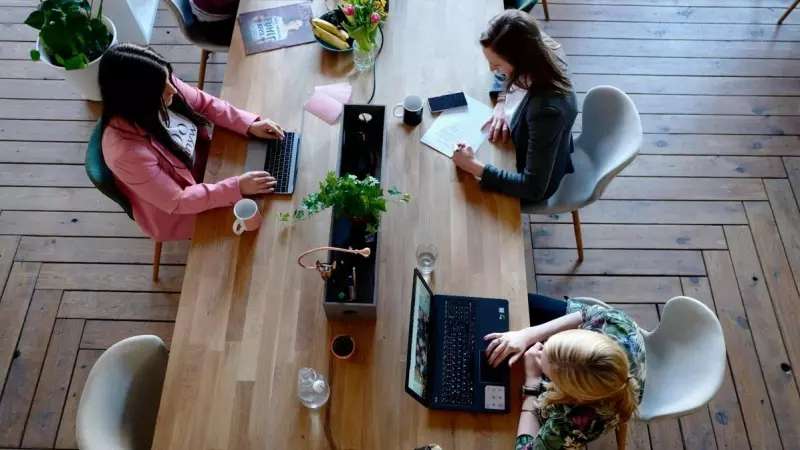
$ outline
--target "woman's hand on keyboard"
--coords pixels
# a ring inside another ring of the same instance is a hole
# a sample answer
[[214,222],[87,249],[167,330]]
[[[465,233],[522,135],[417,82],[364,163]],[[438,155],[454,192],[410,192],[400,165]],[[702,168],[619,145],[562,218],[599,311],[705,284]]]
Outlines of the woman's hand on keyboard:
[[250,195],[268,194],[274,192],[277,181],[268,172],[262,171],[252,171],[239,176],[239,185],[241,194],[245,196]]
[[249,128],[248,131],[253,136],[265,139],[277,139],[281,140],[285,138],[283,128],[275,122],[270,119],[255,121]]
[[484,340],[491,340],[486,352],[489,357],[489,364],[496,367],[510,356],[509,363],[509,367],[518,361],[529,346],[529,342],[528,337],[524,331],[510,331],[503,333],[492,333],[484,337]]

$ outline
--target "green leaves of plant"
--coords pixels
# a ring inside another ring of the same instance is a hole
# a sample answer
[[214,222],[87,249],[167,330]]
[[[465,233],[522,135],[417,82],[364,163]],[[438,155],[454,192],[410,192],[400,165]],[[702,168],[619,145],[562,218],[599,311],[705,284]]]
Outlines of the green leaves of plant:
[[[387,200],[384,196],[384,192],[376,178],[369,176],[362,180],[351,174],[337,177],[333,172],[329,172],[324,180],[320,182],[318,192],[310,194],[302,200],[301,206],[292,213],[278,213],[278,220],[284,222],[303,220],[329,208],[333,208],[333,216],[338,217],[345,216],[356,219],[368,219],[367,232],[373,234],[377,233],[381,213],[387,211]],[[388,194],[397,202],[408,203],[412,197],[394,187],[388,190]]]
[[89,62],[85,54],[79,54],[64,60],[63,66],[67,70],[73,70],[80,69],[86,66]]
[[31,13],[24,22],[27,25],[40,31],[43,26],[45,19],[45,13],[39,10],[36,10]]
[[[26,24],[40,31],[39,36],[45,50],[55,64],[63,66],[67,70],[82,69],[92,61],[100,57],[110,45],[112,37],[100,16],[102,9],[102,0],[100,6],[97,17],[91,18],[91,4],[86,0],[43,0],[36,11],[32,12],[26,20]],[[38,60],[41,56],[38,51],[33,50],[30,57],[34,60]]]

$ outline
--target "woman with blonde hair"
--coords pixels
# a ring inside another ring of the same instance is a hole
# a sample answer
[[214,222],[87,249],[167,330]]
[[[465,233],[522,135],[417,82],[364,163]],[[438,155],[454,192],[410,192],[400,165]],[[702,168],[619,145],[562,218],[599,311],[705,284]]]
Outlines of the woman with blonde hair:
[[487,350],[491,364],[497,365],[508,359],[510,366],[523,357],[526,377],[523,392],[523,402],[519,423],[516,450],[538,450],[577,449],[612,430],[632,417],[641,401],[646,373],[644,341],[634,320],[622,311],[598,306],[588,306],[574,300],[562,301],[531,294],[529,300],[532,327],[518,331],[490,334],[485,338],[492,341]]

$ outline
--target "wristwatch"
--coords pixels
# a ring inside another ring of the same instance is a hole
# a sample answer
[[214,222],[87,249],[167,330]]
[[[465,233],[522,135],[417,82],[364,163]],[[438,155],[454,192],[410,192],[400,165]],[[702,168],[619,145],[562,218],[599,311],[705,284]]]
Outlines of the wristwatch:
[[534,387],[528,386],[522,386],[522,393],[523,397],[530,396],[538,397],[542,392],[542,388],[541,384],[538,385]]

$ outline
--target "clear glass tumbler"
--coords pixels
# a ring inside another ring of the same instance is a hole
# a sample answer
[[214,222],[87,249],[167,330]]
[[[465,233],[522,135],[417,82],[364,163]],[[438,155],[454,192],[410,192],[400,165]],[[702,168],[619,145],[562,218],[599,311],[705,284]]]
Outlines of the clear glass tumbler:
[[438,250],[434,244],[420,244],[416,250],[416,256],[418,267],[421,273],[426,275],[432,273],[438,256]]

